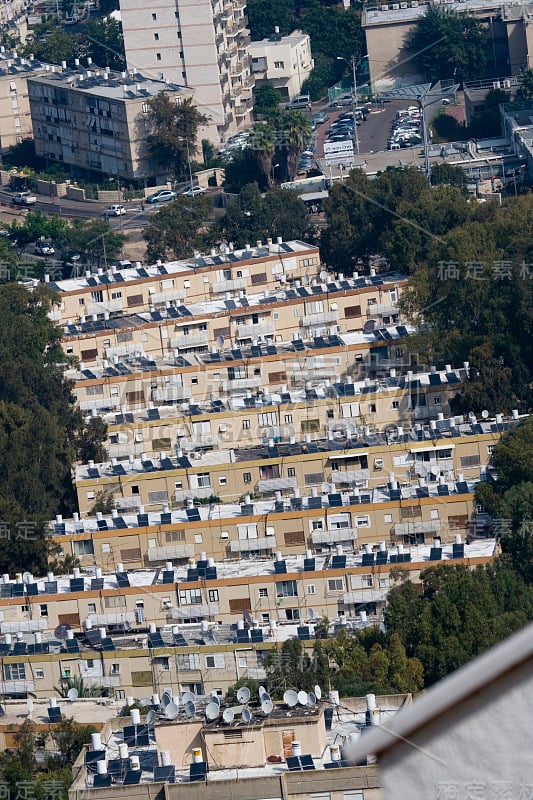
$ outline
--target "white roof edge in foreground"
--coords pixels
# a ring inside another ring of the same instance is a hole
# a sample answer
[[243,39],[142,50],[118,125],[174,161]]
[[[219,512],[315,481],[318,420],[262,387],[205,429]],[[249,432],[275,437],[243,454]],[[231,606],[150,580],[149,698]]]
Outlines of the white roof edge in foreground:
[[370,755],[379,755],[402,742],[429,723],[492,682],[518,666],[533,655],[533,623],[489,650],[438,683],[410,705],[398,713],[387,726],[376,727],[366,733],[350,750],[350,758],[358,763]]

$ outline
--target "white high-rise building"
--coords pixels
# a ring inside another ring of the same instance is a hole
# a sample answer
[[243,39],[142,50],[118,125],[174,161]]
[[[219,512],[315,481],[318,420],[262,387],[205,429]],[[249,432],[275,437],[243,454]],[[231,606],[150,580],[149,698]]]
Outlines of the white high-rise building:
[[119,0],[128,68],[153,78],[166,80],[193,88],[197,107],[209,118],[209,124],[199,133],[216,143],[249,126],[251,122],[253,80],[247,48],[251,37],[246,27],[245,0],[155,0],[147,7],[144,0]]

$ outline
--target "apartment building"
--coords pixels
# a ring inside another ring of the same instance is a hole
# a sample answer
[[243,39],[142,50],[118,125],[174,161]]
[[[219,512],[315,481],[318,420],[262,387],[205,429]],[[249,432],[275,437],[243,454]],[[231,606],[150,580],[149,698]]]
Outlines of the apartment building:
[[194,258],[148,266],[127,264],[64,280],[50,281],[49,276],[45,278],[49,286],[59,297],[51,318],[60,325],[89,326],[75,334],[93,332],[91,322],[104,320],[106,314],[111,318],[125,315],[147,313],[151,310],[164,311],[166,307],[177,308],[183,303],[201,303],[237,297],[255,291],[273,291],[294,281],[309,281],[309,276],[316,277],[320,270],[319,248],[300,241],[283,242],[279,237],[275,243],[271,240],[235,251],[231,244],[219,251],[213,250],[210,255],[199,255]]
[[280,91],[283,100],[291,100],[300,94],[302,85],[309,76],[314,66],[314,62],[311,52],[311,44],[309,35],[297,30],[286,36],[281,36],[276,29],[273,35],[260,41],[254,41],[250,43],[248,50],[251,60],[252,74],[255,80],[256,88],[266,83],[270,84]]
[[265,661],[285,639],[296,637],[311,651],[316,637],[333,636],[340,628],[348,632],[379,622],[388,592],[403,576],[418,583],[421,571],[434,562],[474,565],[488,563],[498,551],[494,539],[447,543],[437,537],[433,544],[368,548],[347,555],[337,548],[331,556],[280,556],[268,559],[212,560],[199,553],[199,558],[179,567],[167,562],[164,566],[125,571],[126,565],[117,562],[110,573],[94,566],[63,576],[2,578],[0,603],[2,671],[0,687],[4,695],[48,697],[60,686],[77,677],[87,685],[106,688],[111,696],[144,698],[146,694],[191,691],[199,696],[213,692],[223,695],[241,677],[262,681],[266,679]]
[[148,100],[163,91],[178,103],[193,96],[191,89],[159,80],[96,69],[58,72],[53,66],[45,76],[28,79],[28,91],[36,153],[49,163],[61,163],[69,165],[74,175],[95,178],[104,176],[131,180],[135,178],[166,180],[167,176],[157,174],[158,166],[148,158],[144,142],[147,129]]
[[[368,5],[362,11],[362,24],[366,40],[372,92],[385,91],[392,87],[420,82],[424,79],[417,71],[405,50],[405,45],[408,35],[414,28],[418,20],[433,3],[423,0],[408,2]],[[528,8],[512,0],[497,2],[491,0],[437,0],[443,9],[458,13],[468,12],[481,20],[487,30],[488,68],[493,75],[519,75],[521,71],[531,65],[532,52],[531,28]],[[452,74],[440,76],[444,79],[452,79]]]
[[158,0],[147,9],[142,0],[121,0],[120,6],[127,63],[130,69],[136,69],[158,80],[167,80],[193,88],[198,109],[209,119],[207,125],[201,130],[200,138],[207,137],[217,144],[251,125],[253,79],[247,50],[250,40],[245,13],[246,0]]
[[[483,476],[493,447],[508,423],[474,423],[458,418],[436,420],[425,426],[419,423],[410,432],[400,427],[373,433],[368,426],[357,425],[357,418],[344,417],[344,425],[332,424],[326,439],[317,439],[318,420],[311,416],[302,423],[302,432],[278,443],[270,438],[265,444],[225,450],[163,451],[156,460],[145,456],[103,464],[80,465],[75,471],[80,513],[85,517],[100,493],[110,496],[121,509],[142,506],[149,510],[160,510],[165,506],[201,499],[216,504],[209,511],[210,516],[219,516],[215,508],[220,501],[232,503],[249,494],[266,499],[280,492],[287,496],[305,487],[336,495],[340,489],[350,495],[352,488],[364,489],[378,487],[384,483],[384,475],[399,474],[388,481],[418,478],[436,482],[440,479],[451,482],[458,474],[477,479]],[[281,424],[279,414],[272,410],[268,421],[274,426]]]

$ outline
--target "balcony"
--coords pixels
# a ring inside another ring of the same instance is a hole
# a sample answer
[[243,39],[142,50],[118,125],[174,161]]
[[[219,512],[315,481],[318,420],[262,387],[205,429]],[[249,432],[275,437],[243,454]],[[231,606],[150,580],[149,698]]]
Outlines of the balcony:
[[236,56],[238,52],[237,44],[236,43],[232,43],[230,44],[229,44],[226,50],[226,56],[229,58]]
[[181,448],[188,451],[206,448],[217,448],[220,444],[220,437],[213,434],[206,434],[201,436],[179,437],[179,444]]
[[205,499],[211,497],[214,493],[213,487],[208,486],[206,487],[200,487],[190,490],[176,490],[174,498],[178,504],[187,500],[196,498]]
[[448,472],[454,470],[454,464],[453,459],[432,459],[431,461],[415,462],[414,471],[417,476],[422,477],[426,477],[430,474],[437,474],[440,472]]
[[273,321],[260,322],[260,323],[237,326],[236,337],[239,340],[251,339],[260,337],[273,335],[276,331],[276,327]]
[[262,380],[260,376],[252,377],[238,378],[231,380],[222,381],[222,388],[224,392],[240,391],[262,387]]
[[92,687],[97,686],[101,686],[105,688],[113,688],[121,686],[121,680],[120,675],[111,675],[105,676],[103,675],[101,676],[88,677],[84,676],[83,678],[84,684]]
[[370,587],[358,590],[344,593],[343,598],[343,604],[346,606],[360,605],[368,602],[385,601],[388,593],[391,590],[387,587],[377,589]]
[[215,604],[198,604],[187,606],[173,607],[171,611],[171,616],[172,620],[179,620],[203,617],[213,617],[219,615],[220,611],[219,604]]
[[306,328],[315,326],[324,325],[337,322],[339,319],[339,310],[331,310],[325,312],[309,314],[303,317],[301,321],[301,326]]
[[238,61],[235,65],[231,67],[230,73],[232,77],[238,77],[242,75],[244,68],[244,64],[240,61]]
[[100,398],[94,397],[89,400],[80,401],[79,404],[80,409],[84,411],[89,411],[93,408],[100,410],[105,409],[110,409],[119,408],[121,401],[119,397],[112,397],[106,398],[104,397]]
[[246,76],[245,76],[242,82],[243,87],[249,89],[253,89],[255,86],[255,79],[252,75],[248,75]]
[[324,544],[335,544],[345,542],[355,542],[358,538],[358,530],[355,528],[340,528],[323,531],[317,530],[312,532],[311,536],[313,544],[319,545]]
[[237,278],[235,279],[229,279],[217,282],[211,285],[211,294],[217,294],[234,291],[245,290],[247,286],[247,278]]
[[156,403],[162,403],[180,401],[186,400],[192,398],[192,392],[191,388],[182,386],[177,384],[169,384],[164,387],[154,390],[153,395],[153,401]]
[[170,344],[172,348],[185,349],[202,346],[207,346],[209,338],[208,331],[200,331],[195,333],[178,335],[170,339]]
[[141,504],[140,497],[131,497],[127,498],[119,497],[114,499],[114,505],[117,510],[129,511],[133,511],[137,512]]
[[257,491],[262,494],[276,492],[274,491],[292,490],[297,489],[297,477],[279,477],[281,478],[263,479],[258,480]]
[[369,317],[373,317],[377,315],[384,316],[382,315],[388,316],[401,313],[397,304],[393,303],[384,303],[380,304],[369,305],[367,309],[368,315]]
[[237,540],[230,543],[230,549],[232,553],[244,553],[261,550],[262,551],[275,549],[277,545],[275,536],[268,536],[266,537],[261,537],[250,539]]
[[332,471],[332,482],[342,484],[363,484],[370,480],[370,469],[360,469],[358,470],[336,470]]
[[434,533],[440,531],[442,527],[441,519],[437,519],[435,520],[401,523],[396,523],[393,528],[394,535],[399,537],[421,533]]
[[4,695],[9,694],[25,695],[29,692],[35,692],[35,683],[31,680],[6,680],[4,681],[0,681],[0,693]]
[[238,116],[246,116],[253,106],[253,100],[249,99],[235,106],[235,114]]
[[135,612],[120,612],[118,613],[90,614],[89,613],[88,618],[94,625],[102,626],[113,625],[122,625],[125,623],[131,624],[136,622]]
[[165,562],[169,560],[187,558],[194,555],[194,545],[182,544],[177,545],[171,545],[164,547],[152,547],[147,549],[148,559],[149,563],[161,562]]
[[180,301],[184,300],[186,297],[186,291],[174,289],[162,292],[152,294],[150,297],[151,302],[155,305],[166,304],[167,302]]
[[123,302],[122,298],[117,300],[110,300],[106,302],[89,304],[85,308],[85,314],[89,316],[96,314],[96,315],[100,315],[106,312],[110,312],[110,313],[123,311]]

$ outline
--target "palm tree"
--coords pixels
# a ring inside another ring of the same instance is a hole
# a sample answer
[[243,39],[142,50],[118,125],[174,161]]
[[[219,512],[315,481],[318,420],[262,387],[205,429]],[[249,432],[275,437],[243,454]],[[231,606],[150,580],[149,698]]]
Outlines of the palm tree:
[[56,692],[62,697],[66,698],[70,689],[76,689],[79,698],[88,698],[103,697],[107,696],[107,689],[99,685],[88,685],[81,676],[66,679],[63,683],[63,687],[54,687]]
[[265,122],[254,125],[252,137],[248,141],[247,146],[252,149],[261,171],[263,172],[268,188],[272,188],[273,180],[273,171],[272,166],[275,149],[275,131],[273,127],[270,123]]
[[311,133],[311,126],[308,120],[301,111],[281,111],[275,118],[277,148],[284,157],[288,179],[293,180],[296,174],[300,157],[310,139]]

